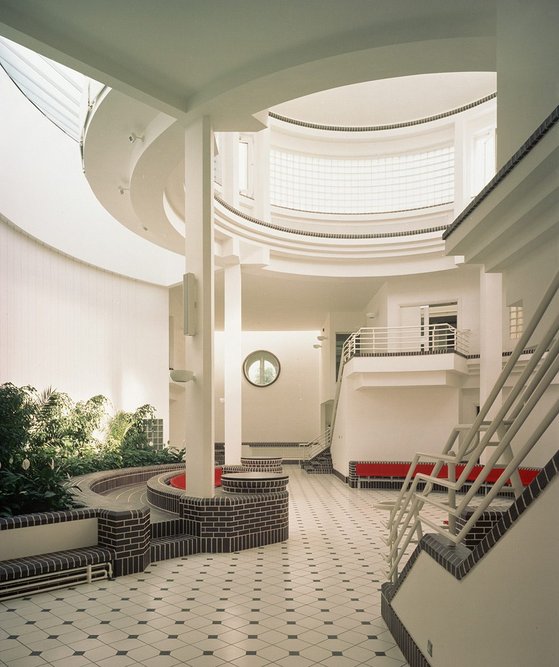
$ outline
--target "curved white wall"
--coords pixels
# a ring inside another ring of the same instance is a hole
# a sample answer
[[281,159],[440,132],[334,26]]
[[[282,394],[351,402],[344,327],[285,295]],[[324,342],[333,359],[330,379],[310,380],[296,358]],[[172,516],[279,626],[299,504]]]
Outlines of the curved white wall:
[[73,257],[114,272],[162,285],[168,285],[181,280],[184,269],[184,258],[150,243],[123,227],[102,207],[93,194],[82,171],[79,145],[63,133],[41,114],[18,90],[4,72],[0,68],[0,156],[0,212],[14,224],[41,241]]
[[0,383],[9,381],[19,386],[29,384],[41,390],[49,386],[68,393],[75,400],[85,399],[102,393],[110,399],[115,409],[131,410],[145,403],[153,404],[168,429],[168,292],[166,288],[147,284],[90,267],[49,249],[1,221],[0,226]]

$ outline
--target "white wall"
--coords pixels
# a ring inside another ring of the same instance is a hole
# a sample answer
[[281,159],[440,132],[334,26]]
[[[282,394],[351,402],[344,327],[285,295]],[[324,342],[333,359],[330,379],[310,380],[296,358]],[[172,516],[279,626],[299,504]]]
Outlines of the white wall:
[[458,306],[458,330],[471,330],[470,341],[470,353],[479,352],[479,268],[462,265],[453,270],[431,274],[421,274],[411,277],[400,277],[389,280],[386,286],[386,326],[400,326],[401,307],[425,305],[457,300]]
[[79,144],[63,133],[23,96],[0,67],[0,203],[0,212],[21,229],[50,246],[78,259],[123,275],[161,285],[167,285],[182,279],[185,258],[157,246],[135,234],[116,221],[101,205],[92,192],[83,172]]
[[343,380],[332,446],[332,457],[335,470],[348,476],[350,460],[411,460],[417,451],[440,452],[451,430],[459,420],[459,389],[452,387],[431,386],[411,387],[387,387],[354,391],[350,381]]
[[[559,268],[559,238],[555,238],[544,245],[540,245],[531,252],[527,252],[519,259],[509,266],[503,274],[503,281],[506,306],[521,302],[524,308],[524,321],[526,325],[536,309],[545,292]],[[556,295],[554,303],[547,317],[543,320],[542,324],[549,324],[551,319],[559,311],[559,296]],[[536,332],[536,341],[538,338],[538,332]]]
[[559,500],[559,479],[555,478],[542,495],[523,515],[520,519],[462,581],[458,581],[423,551],[393,600],[393,608],[422,652],[427,656],[427,639],[433,643],[433,657],[428,659],[432,667],[467,667],[474,665],[497,667],[525,666],[550,667],[557,664],[557,601],[559,597],[559,579],[555,573],[559,549],[557,534],[557,504]]
[[[307,442],[318,436],[320,429],[319,384],[319,351],[313,348],[319,331],[243,331],[242,336],[242,356],[238,372],[242,374],[242,364],[246,356],[252,352],[261,349],[270,351],[278,357],[281,367],[279,379],[271,386],[260,388],[252,385],[242,377],[242,442]],[[224,360],[225,334],[219,330],[215,335],[215,441],[224,442]],[[183,447],[185,427],[184,391],[182,385],[174,385],[171,392],[170,417],[171,421],[170,438],[172,444]],[[179,342],[175,339],[175,348],[179,348]]]
[[557,63],[559,59],[559,41],[557,37],[557,26],[559,22],[559,5],[556,0],[534,0],[527,2],[520,0],[498,0],[497,44],[498,98],[498,140],[497,145],[498,167],[502,166],[528,137],[559,103],[559,89],[557,83]]
[[[270,351],[278,357],[281,367],[279,378],[273,385],[261,388],[253,386],[243,378],[242,389],[242,438],[244,442],[306,442],[316,437],[319,433],[318,366],[318,355],[312,346],[316,341],[317,331],[283,331],[279,332],[259,331],[252,332],[246,331],[242,335],[242,359],[238,372],[242,373],[242,362],[247,355],[256,350],[262,349]],[[216,441],[224,441],[223,421],[223,405],[219,400],[223,395],[223,348],[225,341],[223,332],[216,332],[215,350],[216,368]]]
[[101,393],[110,399],[116,409],[130,410],[146,403],[152,404],[168,429],[168,289],[115,275],[78,262],[49,249],[2,222],[0,226],[0,382],[11,382],[17,385],[29,384],[41,390],[49,386],[68,393],[75,401],[85,399]]

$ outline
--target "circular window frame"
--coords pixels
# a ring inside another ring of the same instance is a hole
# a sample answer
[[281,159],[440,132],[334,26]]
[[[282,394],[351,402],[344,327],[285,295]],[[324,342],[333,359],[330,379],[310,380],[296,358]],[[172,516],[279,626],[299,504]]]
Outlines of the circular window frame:
[[[247,355],[242,366],[245,379],[253,386],[260,388],[268,387],[274,384],[280,376],[281,370],[281,365],[277,356],[268,350],[256,350]],[[273,366],[276,372],[274,377],[271,381],[263,383],[254,382],[250,377],[249,373],[252,366],[259,361],[269,361]]]

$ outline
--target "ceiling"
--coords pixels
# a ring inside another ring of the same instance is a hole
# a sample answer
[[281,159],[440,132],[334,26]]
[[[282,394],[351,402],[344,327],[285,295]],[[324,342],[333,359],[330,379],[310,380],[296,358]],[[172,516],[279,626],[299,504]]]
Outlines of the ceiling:
[[0,34],[187,122],[200,114],[211,114],[215,129],[248,130],[260,127],[253,115],[285,101],[330,88],[377,79],[432,72],[467,71],[490,71],[495,69],[495,3],[490,0],[374,0],[234,0],[167,0],[161,4],[148,0],[48,0],[0,0]]
[[[468,101],[478,97],[478,90],[495,91],[491,75],[476,77],[466,74],[455,83],[441,78],[431,104],[424,99],[426,79],[387,81],[396,77],[453,72],[490,72],[495,70],[495,3],[491,0],[312,0],[167,0],[163,4],[148,0],[53,0],[0,0],[0,34],[74,69],[172,117],[185,124],[207,113],[217,131],[248,131],[261,129],[268,109],[295,99],[277,111],[314,122],[366,125],[412,119],[459,106],[468,87]],[[356,311],[364,308],[380,284],[377,278],[324,278],[276,275],[263,271],[256,275],[243,270],[243,328],[248,329],[320,329],[327,311]],[[346,85],[342,104],[337,93],[323,93],[312,104],[299,98]],[[221,279],[217,273],[217,323],[220,317]],[[352,87],[375,79],[377,84]]]
[[497,86],[495,72],[448,72],[399,77],[359,83],[323,91],[275,106],[270,111],[294,120],[322,125],[362,127],[402,123],[426,118],[462,107],[494,93]]
[[[312,276],[299,276],[251,271],[243,268],[242,283],[242,329],[255,331],[262,330],[276,331],[289,330],[320,330],[324,325],[328,312],[362,312],[384,280],[377,278],[320,278]],[[216,277],[216,328],[223,329],[223,272],[217,272]]]

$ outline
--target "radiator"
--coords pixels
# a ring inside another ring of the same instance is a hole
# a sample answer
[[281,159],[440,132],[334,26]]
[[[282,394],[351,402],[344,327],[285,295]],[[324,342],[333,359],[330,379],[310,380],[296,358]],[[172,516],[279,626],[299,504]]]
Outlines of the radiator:
[[11,582],[0,583],[0,600],[18,597],[31,593],[47,591],[102,580],[113,579],[112,564],[108,562],[40,574],[30,576]]

